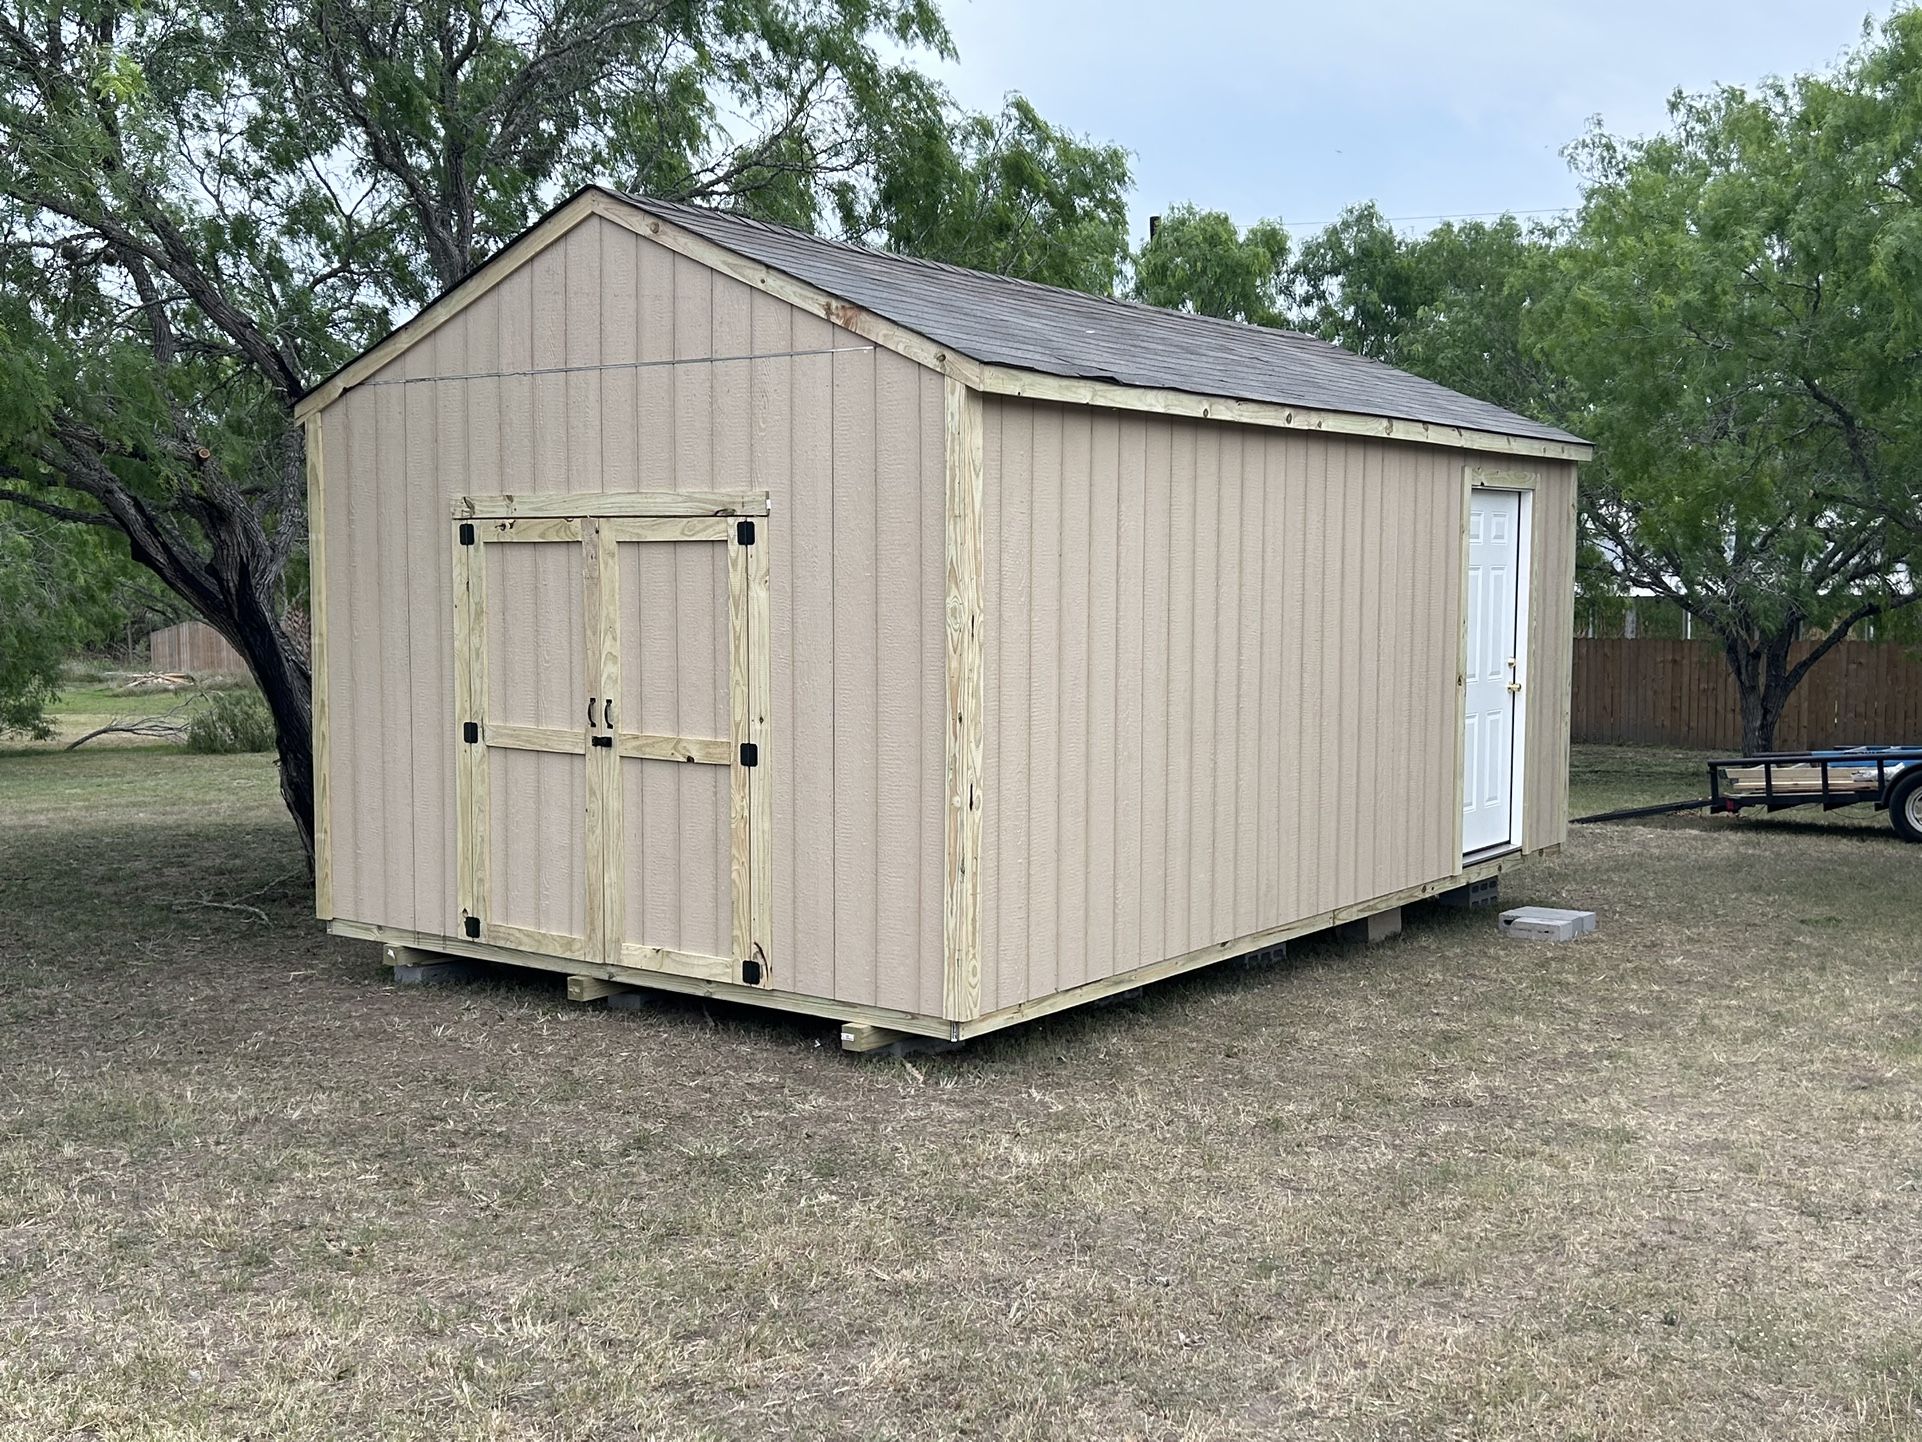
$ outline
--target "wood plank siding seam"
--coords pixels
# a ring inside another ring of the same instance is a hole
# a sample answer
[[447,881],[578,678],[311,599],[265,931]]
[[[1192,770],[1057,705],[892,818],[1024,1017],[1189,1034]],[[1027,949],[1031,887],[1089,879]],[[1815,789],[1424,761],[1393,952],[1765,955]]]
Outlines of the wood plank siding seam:
[[984,444],[981,394],[952,377],[945,386],[947,741],[943,975],[946,1016],[956,1022],[971,1020],[980,1012],[982,975],[981,926],[982,780],[984,745],[983,607],[985,559],[982,526],[984,502]]

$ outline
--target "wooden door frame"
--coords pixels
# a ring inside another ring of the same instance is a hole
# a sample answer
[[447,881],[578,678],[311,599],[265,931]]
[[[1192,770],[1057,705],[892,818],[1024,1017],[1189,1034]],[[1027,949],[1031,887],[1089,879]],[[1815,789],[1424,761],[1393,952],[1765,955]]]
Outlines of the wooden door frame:
[[[595,493],[454,498],[455,723],[463,735],[457,747],[457,886],[465,936],[567,959],[707,980],[766,986],[772,985],[772,752],[769,722],[770,666],[767,536],[755,530],[770,510],[767,494]],[[621,542],[717,542],[728,550],[727,626],[730,737],[725,741],[621,730],[618,714],[607,724],[605,740],[590,736],[591,723],[565,744],[544,729],[489,724],[485,545],[506,541],[572,542],[581,548],[586,681],[610,706],[620,693],[621,620],[617,556]],[[627,758],[729,766],[729,865],[734,957],[716,957],[626,941],[621,762]],[[491,820],[486,753],[502,746],[583,755],[585,767],[585,937],[578,939],[488,921]]]

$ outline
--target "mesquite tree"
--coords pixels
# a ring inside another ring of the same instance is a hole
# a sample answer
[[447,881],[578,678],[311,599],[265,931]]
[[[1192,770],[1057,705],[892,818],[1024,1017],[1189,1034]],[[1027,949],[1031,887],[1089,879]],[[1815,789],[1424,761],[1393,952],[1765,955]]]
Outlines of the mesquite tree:
[[305,460],[290,406],[308,384],[470,268],[580,179],[605,178],[669,197],[726,199],[772,217],[810,222],[827,184],[845,182],[871,160],[876,135],[943,120],[945,97],[920,74],[881,55],[949,47],[931,0],[317,0],[301,5],[12,1],[0,14],[0,499],[56,521],[108,531],[245,656],[275,718],[283,796],[311,855],[313,823],[310,680],[305,646],[287,615],[303,586]]
[[1534,324],[1550,357],[1574,382],[1578,401],[1565,422],[1600,443],[1596,462],[1584,472],[1585,519],[1624,581],[1674,599],[1718,638],[1739,687],[1745,751],[1769,751],[1787,699],[1811,668],[1862,621],[1915,604],[1922,545],[1922,31],[1922,13],[1906,13],[1834,74],[1674,100],[1669,131],[1636,143],[1594,135],[1576,150],[1590,183],[1559,287]]

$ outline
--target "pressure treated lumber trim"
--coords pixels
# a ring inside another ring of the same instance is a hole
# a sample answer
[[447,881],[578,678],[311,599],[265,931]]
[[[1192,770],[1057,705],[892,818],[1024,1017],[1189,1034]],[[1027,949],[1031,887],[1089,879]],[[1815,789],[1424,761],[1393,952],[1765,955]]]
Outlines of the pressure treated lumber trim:
[[539,543],[559,543],[578,542],[582,536],[582,523],[576,519],[550,518],[514,518],[476,521],[480,540],[492,544],[526,542]]
[[739,961],[750,957],[752,944],[750,769],[741,762],[741,747],[749,741],[748,652],[748,556],[753,549],[730,537],[727,543],[728,583],[727,617],[730,739],[738,750],[729,777],[729,853],[731,908],[731,943],[734,957]]
[[1458,542],[1458,627],[1456,731],[1453,838],[1451,853],[1458,876],[1462,874],[1465,831],[1466,765],[1466,674],[1468,663],[1469,626],[1470,512],[1475,484],[1475,467],[1464,467]]
[[483,495],[455,497],[451,509],[457,519],[598,516],[612,518],[639,517],[695,517],[760,516],[770,512],[769,495],[766,491],[733,493],[652,491],[648,492],[589,492]]
[[588,960],[585,938],[491,922],[483,920],[483,937],[494,944],[526,952],[543,954],[578,963]]
[[946,553],[946,783],[944,921],[944,1015],[957,1023],[972,1019],[980,1013],[982,900],[980,878],[985,691],[982,626],[985,583],[982,396],[952,377],[945,385]]
[[556,728],[516,725],[490,724],[482,729],[481,738],[486,747],[569,754],[582,754],[588,747],[582,731]]
[[[482,548],[461,544],[457,526],[450,532],[453,562],[455,705],[457,714],[452,724],[472,723],[481,728],[485,689],[476,681],[475,664],[478,617],[475,572],[482,570]],[[476,878],[484,873],[485,861],[477,818],[477,793],[484,785],[486,762],[483,746],[463,742],[456,748],[456,864],[457,902],[462,919],[480,915],[482,906]]]
[[1468,485],[1472,488],[1519,490],[1535,490],[1540,486],[1542,477],[1538,470],[1504,469],[1470,464],[1468,468]]
[[331,817],[330,736],[329,730],[326,565],[322,424],[317,418],[304,425],[307,483],[309,586],[309,654],[311,709],[311,746],[315,903],[316,916],[322,920],[331,919],[333,910],[333,855]]
[[403,325],[296,401],[293,416],[301,421],[317,413],[418,343],[489,292],[503,280],[595,213],[589,193],[575,196],[499,252]]
[[[471,835],[469,848],[471,865],[470,892],[472,909],[463,915],[483,918],[489,914],[491,898],[491,820],[490,771],[484,747],[461,745],[462,753],[471,753],[466,818]],[[459,548],[467,554],[468,644],[469,719],[477,721],[485,735],[490,691],[486,640],[487,592],[486,548],[480,545]]]
[[828,293],[761,262],[739,254],[635,206],[616,195],[602,193],[593,198],[594,211],[605,218],[698,263],[943,374],[968,380],[979,370],[977,363],[910,329]]
[[620,757],[710,765],[731,765],[736,757],[734,743],[723,739],[693,738],[621,731],[617,736],[617,749]]
[[398,944],[445,956],[462,957],[567,974],[591,975],[642,987],[771,1008],[834,1021],[864,1022],[922,1035],[952,1039],[954,1028],[942,1018],[732,982],[722,982],[608,963],[577,963],[539,952],[338,918],[327,925],[331,935],[386,944]]
[[1579,461],[1588,459],[1594,451],[1589,444],[1544,440],[1408,420],[1060,376],[995,365],[983,365],[971,379],[987,394],[1342,435],[1394,440],[1466,450]]
[[748,549],[748,676],[749,738],[758,747],[758,765],[749,771],[750,835],[751,954],[762,963],[764,984],[775,976],[775,949],[773,941],[773,765],[775,752],[770,731],[771,663],[770,601],[770,546],[764,538]]
[[[619,963],[628,967],[717,982],[739,982],[741,975],[741,962],[735,959],[688,952],[624,941],[620,948]],[[758,989],[748,987],[751,993]]]
[[[585,855],[584,956],[608,958],[621,933],[610,925],[609,906],[623,892],[617,871],[620,848],[618,781],[611,747],[591,747],[584,732],[579,733],[586,760],[584,783]],[[581,523],[583,654],[593,696],[611,698],[618,694],[618,642],[608,645],[608,633],[616,624],[617,610],[607,599],[607,581],[618,576],[613,544],[600,520],[590,519]],[[593,725],[593,702],[589,702],[589,724]]]
[[1514,850],[1499,858],[1468,867],[1464,871],[1225,942],[1215,944],[1064,991],[993,1011],[955,1027],[961,1040],[1095,1001],[1228,959],[1257,952],[1286,941],[1380,913],[1454,889],[1465,884],[1497,876],[1528,859],[1524,853]]
[[727,539],[736,523],[728,517],[709,516],[701,517],[667,518],[655,517],[611,518],[604,521],[603,526],[618,542],[717,542]]

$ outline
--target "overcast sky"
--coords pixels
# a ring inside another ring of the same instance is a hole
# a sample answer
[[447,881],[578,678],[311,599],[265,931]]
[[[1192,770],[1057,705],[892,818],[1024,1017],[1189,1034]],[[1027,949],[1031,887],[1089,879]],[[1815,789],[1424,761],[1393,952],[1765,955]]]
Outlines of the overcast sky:
[[1395,218],[1566,207],[1578,193],[1560,152],[1596,114],[1618,134],[1659,128],[1670,92],[1824,67],[1857,41],[1868,0],[1195,0],[947,0],[943,7],[960,52],[959,63],[939,71],[964,105],[997,109],[1005,92],[1022,91],[1052,121],[1134,151],[1136,239],[1150,215],[1181,199],[1228,212],[1240,223],[1275,215],[1297,231],[1369,198]]

